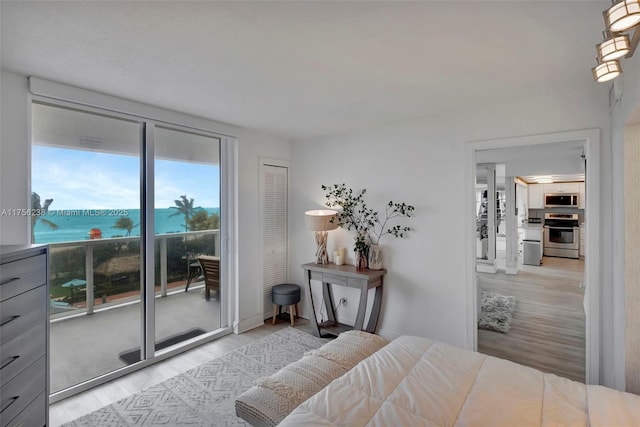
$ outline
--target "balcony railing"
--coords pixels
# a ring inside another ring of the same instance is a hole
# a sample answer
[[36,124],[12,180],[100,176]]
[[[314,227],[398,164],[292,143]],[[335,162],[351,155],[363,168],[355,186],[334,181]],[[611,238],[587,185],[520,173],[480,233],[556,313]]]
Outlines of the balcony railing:
[[[140,236],[136,236],[54,243],[49,244],[51,251],[51,279],[52,301],[52,320],[79,314],[92,314],[96,308],[96,302],[105,308],[139,299],[140,287],[139,276],[132,279],[128,276],[139,274],[144,267],[140,259]],[[161,234],[155,235],[156,269],[155,287],[158,296],[167,296],[173,283],[182,282],[188,277],[199,253],[219,256],[220,238],[219,229],[178,233]],[[117,286],[117,281],[126,280],[129,286],[129,293]],[[95,285],[104,285],[107,276],[108,287],[98,294]],[[103,278],[103,283],[96,283],[96,273]],[[95,267],[96,255],[101,264]],[[76,259],[83,256],[85,261]],[[206,239],[205,235],[213,238]],[[102,267],[102,271],[95,271]]]

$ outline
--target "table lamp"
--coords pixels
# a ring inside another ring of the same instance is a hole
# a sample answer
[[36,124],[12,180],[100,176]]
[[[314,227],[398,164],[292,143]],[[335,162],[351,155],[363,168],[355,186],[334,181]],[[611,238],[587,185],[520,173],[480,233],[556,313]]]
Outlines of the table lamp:
[[327,247],[328,231],[333,230],[337,228],[337,211],[331,210],[311,210],[306,212],[305,213],[305,224],[308,229],[315,231],[315,237],[317,245],[316,256],[316,264],[328,264],[329,262],[327,251]]

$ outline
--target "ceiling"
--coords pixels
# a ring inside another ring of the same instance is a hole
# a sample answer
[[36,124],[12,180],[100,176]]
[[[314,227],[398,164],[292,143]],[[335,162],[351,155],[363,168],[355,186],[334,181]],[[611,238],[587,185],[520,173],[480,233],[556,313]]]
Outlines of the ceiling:
[[486,170],[478,165],[486,163],[504,166],[495,173],[499,177],[518,177],[528,183],[536,183],[542,176],[555,182],[562,182],[585,181],[585,166],[584,161],[585,141],[562,141],[564,142],[508,147],[485,150],[480,150],[476,152],[478,182],[486,182]]
[[606,1],[560,1],[338,2],[312,1],[300,2],[200,2],[1,1],[2,70],[41,77],[284,137],[296,141],[387,123],[482,107],[546,90],[593,87],[590,68],[595,65],[595,45],[600,39],[603,25],[601,12],[610,4]]

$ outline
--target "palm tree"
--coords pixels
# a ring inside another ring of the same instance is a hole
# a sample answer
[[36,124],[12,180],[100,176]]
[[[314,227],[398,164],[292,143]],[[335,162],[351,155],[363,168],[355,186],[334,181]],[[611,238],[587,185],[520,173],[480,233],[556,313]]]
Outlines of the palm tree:
[[218,213],[212,213],[210,216],[206,210],[200,210],[195,213],[189,221],[189,228],[191,231],[208,230],[212,230],[219,229],[220,225],[220,221]]
[[57,230],[59,226],[45,218],[44,217],[48,211],[49,206],[53,203],[53,199],[46,199],[43,206],[41,203],[41,197],[36,193],[32,191],[31,200],[31,207],[32,211],[31,220],[31,239],[32,243],[35,243],[35,234],[34,230],[38,219],[44,224],[48,226],[53,230]]
[[176,209],[176,211],[168,217],[172,217],[178,215],[184,215],[185,219],[184,228],[185,226],[185,232],[189,230],[189,222],[192,216],[198,211],[203,209],[200,207],[194,207],[194,198],[188,199],[186,195],[181,195],[180,199],[176,199],[174,202],[177,206],[171,206],[170,209]]
[[115,228],[128,231],[127,232],[127,236],[128,238],[131,234],[132,229],[137,226],[133,222],[131,218],[125,216],[121,216],[116,222],[114,226],[111,228]]

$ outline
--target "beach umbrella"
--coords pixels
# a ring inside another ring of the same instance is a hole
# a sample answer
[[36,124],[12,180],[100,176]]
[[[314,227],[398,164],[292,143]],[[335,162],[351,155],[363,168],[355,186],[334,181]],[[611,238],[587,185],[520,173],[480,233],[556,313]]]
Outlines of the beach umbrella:
[[72,288],[82,286],[86,286],[86,280],[77,279],[73,279],[70,281],[66,282],[60,286],[67,288]]
[[[73,279],[61,285],[62,287],[69,288],[70,290],[70,294],[72,304],[74,301],[74,290],[79,287],[84,286],[86,287],[86,280],[78,279]],[[83,289],[84,290],[87,288]]]

